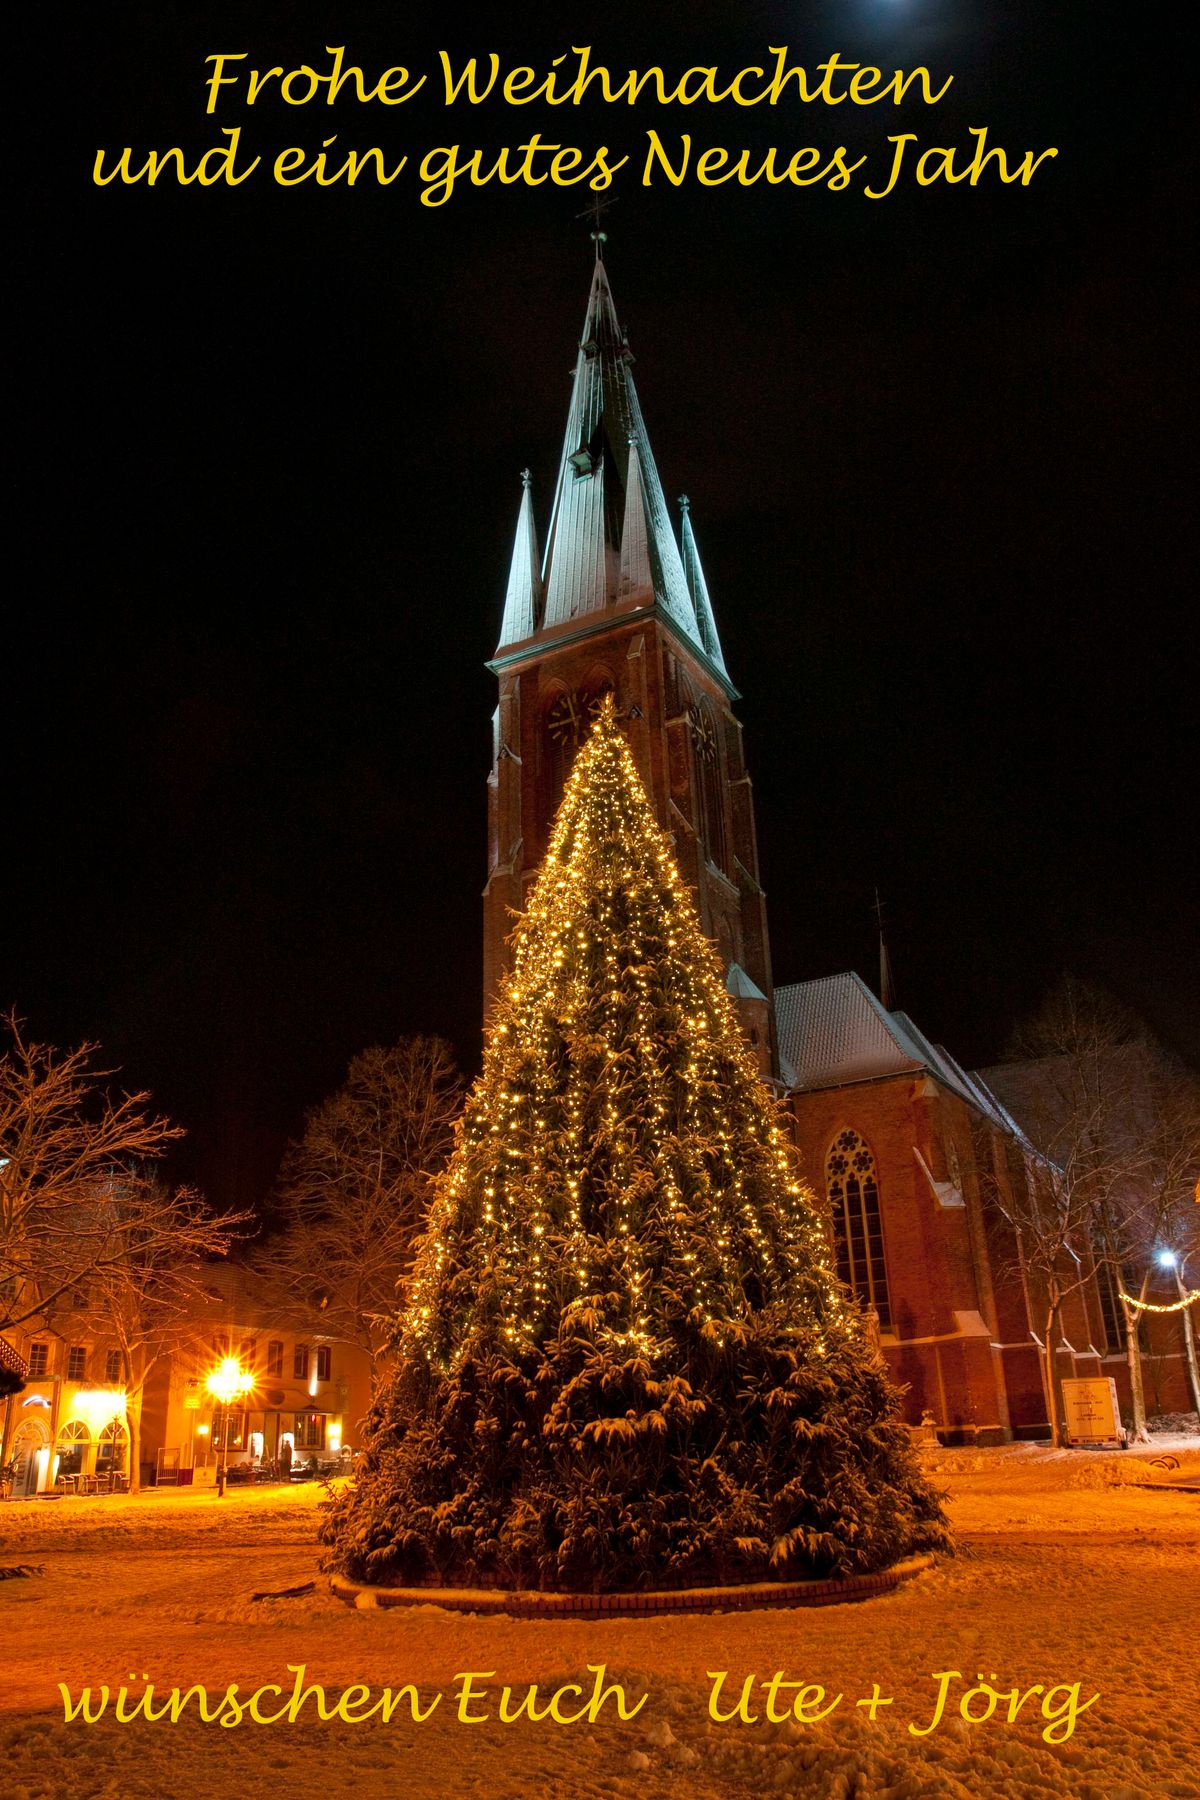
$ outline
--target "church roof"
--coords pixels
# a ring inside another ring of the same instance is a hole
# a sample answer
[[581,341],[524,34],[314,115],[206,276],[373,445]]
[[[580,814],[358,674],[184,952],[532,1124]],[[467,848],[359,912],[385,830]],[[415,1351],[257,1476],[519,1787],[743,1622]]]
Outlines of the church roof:
[[741,966],[736,962],[730,962],[726,978],[726,990],[732,997],[760,1001],[765,1001],[767,997]]
[[582,625],[625,608],[657,607],[728,687],[729,683],[705,581],[685,517],[685,553],[676,542],[633,380],[633,356],[615,310],[605,264],[598,253],[576,363],[568,418],[539,583],[528,580],[525,561],[534,530],[525,490],[497,655],[541,630]]
[[775,988],[775,1003],[780,1052],[794,1073],[797,1090],[827,1088],[921,1069],[921,1057],[904,1040],[891,1018],[857,974],[850,972]]
[[930,1042],[905,1012],[888,1012],[857,973],[849,972],[775,988],[775,1007],[781,1062],[793,1091],[813,1091],[909,1073],[931,1075],[1013,1135],[1021,1135],[1013,1120],[980,1077],[967,1074],[945,1048]]

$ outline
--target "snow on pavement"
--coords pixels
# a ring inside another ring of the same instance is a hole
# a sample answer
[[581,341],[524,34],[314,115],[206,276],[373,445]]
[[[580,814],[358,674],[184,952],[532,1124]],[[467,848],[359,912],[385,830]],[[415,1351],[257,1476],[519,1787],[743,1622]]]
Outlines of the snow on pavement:
[[[222,1503],[205,1490],[0,1506],[0,1563],[42,1563],[45,1578],[0,1582],[0,1784],[10,1800],[116,1800],[117,1796],[359,1797],[608,1800],[793,1794],[796,1800],[1039,1800],[1058,1793],[1084,1800],[1200,1799],[1198,1636],[1200,1497],[1155,1486],[1200,1472],[1196,1439],[1179,1438],[1139,1456],[1054,1453],[1024,1445],[997,1452],[940,1451],[929,1464],[946,1489],[962,1552],[885,1598],[816,1610],[621,1619],[520,1621],[449,1613],[433,1604],[406,1612],[348,1608],[332,1599],[323,1582],[301,1599],[251,1602],[251,1592],[297,1585],[315,1577],[314,1488],[234,1490]],[[308,1707],[297,1721],[273,1726],[64,1722],[57,1687],[127,1683],[136,1697],[147,1675],[159,1692],[204,1681],[214,1699],[228,1684],[293,1686],[287,1666],[302,1663],[333,1700],[344,1686],[417,1684],[425,1700],[444,1695],[426,1721],[320,1722]],[[500,1686],[539,1683],[541,1699],[601,1661],[630,1697],[651,1696],[631,1722],[500,1724],[495,1717]],[[758,1688],[755,1724],[711,1722],[708,1671],[722,1670],[730,1706],[748,1675],[818,1683],[843,1703],[821,1724],[769,1724]],[[955,1702],[981,1673],[998,1691],[1079,1682],[1081,1701],[1099,1693],[1067,1738],[1029,1702],[1014,1722],[964,1723]],[[487,1722],[462,1725],[455,1716],[455,1678],[468,1669],[488,1676]],[[917,1738],[907,1728],[931,1720],[939,1671],[962,1671],[939,1727]],[[871,1718],[853,1702],[873,1694],[892,1700]],[[1151,1459],[1169,1451],[1181,1467],[1164,1472]]]

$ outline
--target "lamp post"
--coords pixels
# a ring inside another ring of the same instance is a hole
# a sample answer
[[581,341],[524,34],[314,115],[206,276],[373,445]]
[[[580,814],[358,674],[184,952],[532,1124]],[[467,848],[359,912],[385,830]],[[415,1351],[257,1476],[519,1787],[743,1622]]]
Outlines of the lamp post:
[[226,1490],[226,1482],[229,1428],[229,1409],[237,1399],[245,1397],[254,1387],[254,1376],[244,1371],[236,1358],[227,1356],[208,1376],[206,1386],[224,1410],[223,1427],[217,1473],[217,1498],[223,1497]]

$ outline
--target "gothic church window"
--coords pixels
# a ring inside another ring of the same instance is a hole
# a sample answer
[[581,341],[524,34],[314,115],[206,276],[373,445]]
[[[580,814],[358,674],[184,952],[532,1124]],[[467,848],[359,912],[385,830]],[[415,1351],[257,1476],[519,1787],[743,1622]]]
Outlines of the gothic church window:
[[833,1221],[838,1276],[865,1308],[873,1307],[884,1329],[892,1325],[880,1212],[878,1181],[874,1157],[859,1132],[847,1128],[836,1139],[829,1152],[826,1164],[827,1193]]

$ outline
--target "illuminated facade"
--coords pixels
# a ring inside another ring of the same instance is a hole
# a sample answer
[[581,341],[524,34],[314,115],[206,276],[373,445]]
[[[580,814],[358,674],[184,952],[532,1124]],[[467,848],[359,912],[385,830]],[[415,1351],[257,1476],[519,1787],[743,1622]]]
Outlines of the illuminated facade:
[[[354,1450],[370,1398],[370,1362],[362,1349],[293,1323],[283,1324],[254,1298],[252,1278],[231,1263],[210,1270],[211,1299],[202,1313],[192,1318],[169,1353],[158,1356],[133,1391],[123,1381],[119,1352],[89,1325],[86,1309],[66,1306],[12,1334],[17,1354],[28,1367],[24,1388],[5,1402],[1,1465],[12,1463],[12,1494],[19,1499],[47,1492],[103,1492],[128,1486],[131,1449],[130,1414],[136,1413],[141,1483],[196,1485],[212,1481],[223,1445],[234,1479],[312,1466],[323,1469]],[[254,1379],[245,1401],[223,1408],[206,1387],[208,1374],[229,1355]]]

